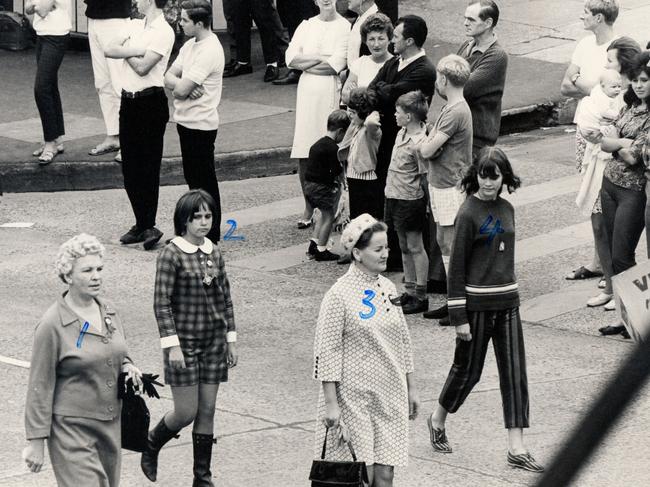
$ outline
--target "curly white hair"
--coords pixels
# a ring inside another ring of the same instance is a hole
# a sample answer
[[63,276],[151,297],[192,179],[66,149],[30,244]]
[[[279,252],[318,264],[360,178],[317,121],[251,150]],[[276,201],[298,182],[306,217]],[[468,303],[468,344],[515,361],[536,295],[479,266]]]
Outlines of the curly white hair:
[[55,263],[55,267],[58,275],[61,280],[66,283],[65,277],[71,273],[74,263],[79,258],[88,255],[99,255],[100,259],[104,257],[105,248],[95,236],[83,233],[73,237],[61,245],[58,252]]

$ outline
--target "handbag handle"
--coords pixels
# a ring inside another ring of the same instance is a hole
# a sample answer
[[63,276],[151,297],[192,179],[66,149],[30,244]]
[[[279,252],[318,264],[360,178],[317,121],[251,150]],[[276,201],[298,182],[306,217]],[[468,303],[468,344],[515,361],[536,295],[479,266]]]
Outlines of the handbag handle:
[[[326,429],[324,441],[321,456],[321,460],[324,460],[325,458],[327,442],[327,438],[329,429],[329,426],[326,426]],[[349,449],[353,460],[355,462],[357,462],[357,458],[351,442],[350,439],[347,443]]]

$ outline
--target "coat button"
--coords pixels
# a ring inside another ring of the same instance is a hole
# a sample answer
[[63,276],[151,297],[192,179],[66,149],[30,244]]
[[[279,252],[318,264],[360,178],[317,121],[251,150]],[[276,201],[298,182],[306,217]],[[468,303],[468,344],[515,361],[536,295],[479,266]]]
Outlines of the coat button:
[[106,344],[110,343],[109,342],[108,338],[104,337],[103,339],[102,337],[102,343]]
[[114,408],[113,406],[108,406],[107,410],[111,412],[115,409]]
[[113,380],[107,380],[106,383],[109,388],[113,386],[114,384]]
[[114,365],[113,364],[113,363],[112,359],[108,359],[107,361],[107,365],[110,366]]

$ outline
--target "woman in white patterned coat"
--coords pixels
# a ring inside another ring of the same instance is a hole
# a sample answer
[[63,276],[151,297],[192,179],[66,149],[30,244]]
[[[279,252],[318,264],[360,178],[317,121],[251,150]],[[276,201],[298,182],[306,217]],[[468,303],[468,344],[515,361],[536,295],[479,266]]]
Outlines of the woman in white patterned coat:
[[379,274],[385,270],[388,254],[386,226],[366,213],[350,222],[341,238],[345,250],[351,253],[353,262],[347,273],[338,280],[326,294],[321,306],[316,333],[314,355],[314,378],[322,383],[319,399],[318,414],[319,423],[315,439],[315,455],[319,458],[327,427],[336,433],[340,442],[328,441],[327,458],[334,460],[349,460],[348,448],[341,444],[350,439],[360,461],[366,461],[371,487],[389,487],[393,485],[393,466],[406,466],[408,461],[408,420],[416,417],[419,407],[419,400],[413,384],[413,361],[409,331],[400,307],[392,304],[391,299],[398,296],[394,283]]

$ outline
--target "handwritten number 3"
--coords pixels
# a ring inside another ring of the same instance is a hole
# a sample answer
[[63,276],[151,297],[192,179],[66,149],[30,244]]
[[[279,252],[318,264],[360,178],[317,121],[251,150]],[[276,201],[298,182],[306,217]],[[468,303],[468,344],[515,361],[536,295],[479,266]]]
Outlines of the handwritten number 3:
[[366,298],[362,299],[363,306],[364,305],[371,309],[366,312],[359,312],[360,319],[368,319],[374,316],[376,312],[376,307],[372,304],[371,300],[377,295],[373,290],[365,290],[364,293]]
[[223,238],[224,241],[244,241],[246,237],[239,235],[233,235],[237,228],[237,224],[235,220],[229,219],[226,223],[231,226],[225,234]]

